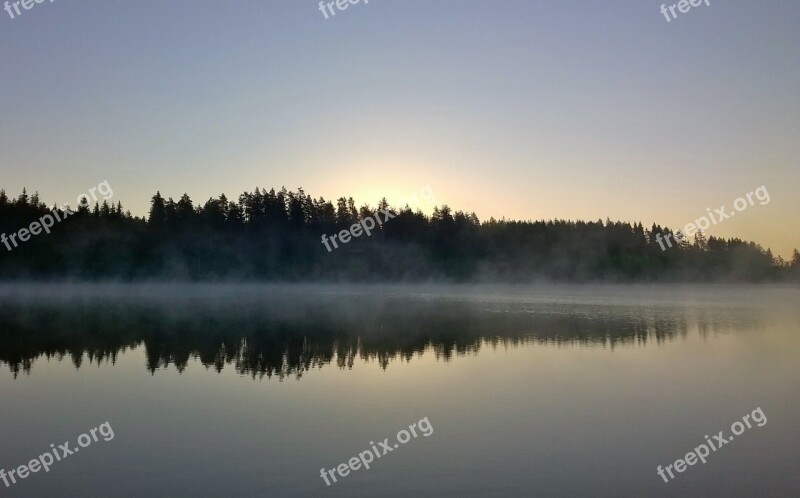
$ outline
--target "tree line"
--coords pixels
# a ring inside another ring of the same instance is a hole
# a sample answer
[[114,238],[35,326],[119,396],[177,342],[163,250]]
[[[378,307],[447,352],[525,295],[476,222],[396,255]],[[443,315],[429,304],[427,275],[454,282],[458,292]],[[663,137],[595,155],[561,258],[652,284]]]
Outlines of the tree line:
[[[120,202],[82,205],[48,234],[40,234],[10,251],[0,245],[0,280],[145,280],[149,279],[267,281],[377,281],[528,282],[536,280],[580,281],[800,281],[800,254],[796,249],[790,262],[753,242],[698,234],[692,239],[662,250],[657,240],[674,230],[655,224],[646,229],[641,222],[548,220],[522,221],[489,219],[481,222],[475,214],[437,205],[430,216],[406,206],[390,206],[384,197],[375,207],[365,204],[358,208],[352,197],[339,197],[335,202],[307,195],[301,188],[296,191],[255,188],[233,200],[222,194],[199,205],[185,193],[176,201],[155,193],[148,217],[138,217],[125,210]],[[12,234],[54,210],[26,189],[14,200],[0,189],[0,233]],[[396,216],[366,235],[329,254],[321,240],[383,210],[388,210]]]

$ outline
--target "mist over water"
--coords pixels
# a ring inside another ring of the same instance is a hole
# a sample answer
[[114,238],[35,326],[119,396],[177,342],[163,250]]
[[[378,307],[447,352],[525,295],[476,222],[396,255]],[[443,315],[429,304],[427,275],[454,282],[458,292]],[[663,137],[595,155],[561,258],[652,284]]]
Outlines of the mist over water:
[[[523,495],[564,496],[756,494],[789,495],[796,487],[797,430],[800,409],[795,401],[800,370],[797,288],[772,286],[548,286],[100,285],[0,286],[0,392],[4,393],[0,413],[0,467],[9,468],[105,420],[111,421],[116,437],[45,473],[15,485],[9,496],[77,495],[88,489],[114,496],[254,495],[293,496],[320,495]],[[436,432],[328,489],[318,471],[337,462],[426,416]],[[722,430],[759,405],[770,422],[665,486],[654,470],[681,457],[707,434]]]
[[0,359],[16,374],[30,371],[36,358],[69,358],[73,364],[112,362],[125,350],[143,346],[151,372],[173,365],[182,372],[192,359],[218,371],[229,365],[240,373],[263,377],[296,375],[331,363],[343,368],[357,361],[375,361],[384,369],[393,361],[409,361],[416,355],[431,351],[441,359],[477,352],[484,346],[532,344],[613,347],[660,343],[686,337],[690,330],[713,333],[758,327],[763,319],[752,305],[731,309],[726,316],[714,302],[713,287],[705,287],[706,305],[692,306],[699,288],[683,287],[664,288],[640,286],[634,294],[624,287],[524,286],[520,287],[268,285],[49,285],[31,285],[27,287],[0,287]]

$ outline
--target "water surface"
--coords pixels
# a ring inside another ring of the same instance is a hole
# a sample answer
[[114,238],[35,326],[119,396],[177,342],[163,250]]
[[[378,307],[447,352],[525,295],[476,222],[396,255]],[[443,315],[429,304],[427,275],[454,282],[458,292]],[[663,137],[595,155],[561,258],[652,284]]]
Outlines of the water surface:
[[[0,286],[0,394],[0,468],[11,469],[60,444],[108,420],[114,430],[114,440],[98,442],[6,489],[0,480],[0,494],[11,496],[307,496],[311,495],[450,496],[769,496],[792,495],[799,487],[800,361],[800,293],[796,288],[701,286],[375,287],[218,285],[65,286]],[[665,485],[655,467],[669,464],[759,406],[769,422],[746,432]],[[334,467],[426,416],[434,429],[430,437],[419,437],[327,488],[319,469]]]

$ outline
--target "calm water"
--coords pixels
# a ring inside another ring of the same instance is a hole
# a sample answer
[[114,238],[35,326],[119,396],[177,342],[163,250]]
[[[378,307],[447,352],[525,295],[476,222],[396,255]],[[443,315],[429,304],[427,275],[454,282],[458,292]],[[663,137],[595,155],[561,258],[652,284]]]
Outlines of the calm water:
[[[4,287],[0,287],[0,467],[8,472],[68,440],[74,448],[79,435],[108,421],[115,435],[109,442],[102,439],[7,488],[0,482],[1,496],[791,496],[800,488],[800,291],[794,288],[705,286],[701,287],[564,286],[517,288],[174,286]],[[665,485],[655,467],[668,465],[731,424],[760,406],[768,422],[748,430]],[[327,488],[319,473],[346,461],[426,416],[434,432],[414,438]]]

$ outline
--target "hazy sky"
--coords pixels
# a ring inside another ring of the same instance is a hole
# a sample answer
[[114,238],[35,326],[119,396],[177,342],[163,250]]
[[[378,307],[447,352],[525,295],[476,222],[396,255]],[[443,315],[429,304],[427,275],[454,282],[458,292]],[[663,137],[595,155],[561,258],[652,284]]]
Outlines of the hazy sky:
[[764,185],[772,197],[769,205],[756,205],[709,230],[708,234],[753,239],[788,257],[800,243],[800,171],[800,1],[711,0],[667,23],[657,0],[523,1],[377,0],[356,4],[326,20],[313,0],[165,1],[59,0],[37,4],[14,19],[0,10],[0,72],[3,81],[0,115],[0,185],[15,197],[24,185],[39,192],[48,203],[73,201],[90,187],[108,179],[118,200],[135,214],[145,214],[155,189],[174,198],[187,191],[197,204],[224,191],[230,198],[254,187],[302,187],[315,197],[349,195],[374,205],[381,195],[398,200],[429,184],[438,200],[481,217],[617,219],[680,227],[702,215]]

